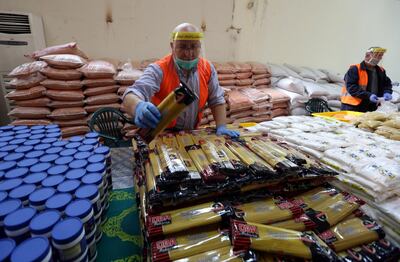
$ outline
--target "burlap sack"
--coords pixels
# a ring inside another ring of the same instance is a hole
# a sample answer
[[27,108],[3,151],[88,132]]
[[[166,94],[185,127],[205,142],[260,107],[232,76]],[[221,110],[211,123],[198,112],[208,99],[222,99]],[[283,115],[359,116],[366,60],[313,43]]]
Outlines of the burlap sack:
[[78,70],[83,73],[85,77],[90,78],[98,79],[99,78],[111,78],[115,76],[116,70],[114,65],[106,61],[98,60],[93,60],[95,61],[91,61],[80,68]]
[[120,86],[117,92],[118,95],[121,96],[125,93],[126,89],[130,86]]
[[107,86],[113,85],[115,84],[115,80],[112,78],[101,78],[99,79],[84,79],[82,82],[84,86],[88,87],[92,87]]
[[246,86],[253,85],[254,82],[256,82],[252,79],[250,78],[248,79],[236,79],[235,85],[240,86]]
[[93,113],[99,109],[103,108],[108,107],[114,108],[119,110],[121,106],[120,104],[116,103],[111,103],[113,104],[109,104],[93,105],[85,106],[85,110],[89,113]]
[[72,43],[67,43],[65,44],[48,47],[41,50],[36,51],[31,54],[26,56],[30,57],[34,59],[37,59],[41,57],[46,55],[57,54],[73,54],[87,59],[88,58],[78,47],[76,42],[70,42]]
[[252,77],[252,72],[245,72],[243,73],[237,73],[235,74],[237,79],[247,79]]
[[28,119],[43,119],[47,117],[51,112],[49,108],[45,107],[17,107],[8,113],[9,116],[17,118]]
[[252,79],[257,80],[266,78],[270,78],[272,76],[268,73],[264,74],[253,74]]
[[63,138],[71,137],[72,136],[83,135],[89,132],[90,130],[88,126],[77,126],[73,127],[62,127],[61,130]]
[[82,78],[82,73],[79,71],[75,69],[58,69],[50,67],[47,67],[42,69],[41,68],[40,72],[45,75],[49,78],[57,80],[80,80],[81,76]]
[[83,83],[82,85],[82,81],[78,80],[74,80],[68,81],[59,80],[45,79],[47,80],[40,82],[42,83],[40,84],[49,89],[60,90],[66,90],[64,91],[73,90],[78,90],[82,89]]
[[84,102],[83,100],[75,101],[60,101],[52,100],[51,102],[50,100],[49,107],[52,108],[65,108],[78,107],[82,107],[84,106]]
[[93,96],[105,94],[114,93],[114,94],[118,91],[119,87],[118,85],[110,85],[112,86],[96,87],[86,88],[84,92],[84,95],[87,96]]
[[87,125],[87,121],[88,121],[87,117],[84,117],[80,119],[68,120],[58,120],[54,121],[54,124],[56,124],[60,126],[61,127],[70,127],[79,126],[83,126]]
[[33,62],[25,63],[14,68],[8,75],[8,76],[13,77],[26,77],[30,75],[40,71],[44,68],[47,67],[47,63],[43,61],[35,61]]
[[74,91],[70,91],[54,90],[47,90],[46,95],[48,97],[54,100],[63,101],[81,101],[84,99],[84,95],[82,91],[78,90]]
[[82,107],[76,107],[74,108],[61,108],[53,110],[50,115],[47,116],[50,118],[56,120],[68,120],[81,119],[87,115],[87,114],[84,108]]
[[227,63],[223,63],[213,62],[213,64],[218,74],[234,74],[239,71],[231,65]]
[[256,80],[255,80],[253,84],[253,85],[257,86],[262,85],[268,85],[272,82],[271,81],[269,78],[264,78]]
[[232,80],[223,80],[219,81],[219,84],[222,86],[234,86],[236,84],[236,80],[234,79],[230,79]]
[[227,63],[231,65],[238,70],[237,71],[237,72],[242,73],[247,72],[251,72],[252,69],[250,64],[243,62],[229,62]]
[[13,91],[6,95],[5,97],[8,99],[18,101],[35,99],[43,96],[46,94],[46,88],[45,88],[42,86],[36,86],[31,88],[23,90],[19,90]]
[[19,90],[22,89],[28,89],[35,86],[39,85],[41,81],[45,80],[47,78],[46,77],[39,73],[35,73],[26,77],[14,78],[9,82],[9,85],[14,88]]
[[231,80],[236,78],[236,74],[218,74],[218,79],[219,81],[226,80]]
[[134,83],[134,81],[138,80],[143,74],[144,73],[140,70],[135,69],[133,68],[131,63],[125,63],[122,67],[122,71],[118,72],[117,77],[116,75],[115,79],[119,84],[124,85],[130,85]]
[[117,94],[102,94],[104,95],[99,95],[88,97],[85,99],[87,105],[97,105],[110,104],[118,102],[120,98],[119,97]]
[[25,107],[48,107],[51,101],[49,98],[45,97],[40,97],[42,98],[30,99],[31,100],[16,101],[16,105],[18,106]]
[[40,59],[44,61],[49,65],[55,68],[62,69],[74,69],[78,68],[82,66],[86,63],[86,60],[79,56],[71,54],[59,54],[57,55],[48,55],[40,57]]
[[28,126],[41,125],[47,125],[51,124],[51,121],[42,119],[19,119],[11,122],[11,125],[24,125]]

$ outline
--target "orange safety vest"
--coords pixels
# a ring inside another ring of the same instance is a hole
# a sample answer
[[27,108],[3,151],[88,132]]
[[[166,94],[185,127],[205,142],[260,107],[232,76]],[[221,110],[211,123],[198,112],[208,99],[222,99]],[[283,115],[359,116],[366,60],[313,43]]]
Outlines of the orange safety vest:
[[[341,101],[342,103],[351,105],[356,106],[360,104],[362,100],[361,98],[351,96],[347,91],[347,90],[346,86],[343,86],[341,92]],[[358,83],[361,89],[366,90],[368,83],[368,75],[366,70],[362,70],[360,67],[360,64],[356,64],[355,66],[357,67],[358,71],[359,78]]]
[[[163,77],[161,82],[159,91],[152,98],[153,104],[158,105],[172,92],[178,87],[180,82],[178,74],[176,70],[174,60],[171,54],[155,62],[158,66],[159,65],[163,73]],[[197,68],[199,83],[199,91],[200,91],[198,104],[198,111],[197,120],[196,127],[202,118],[202,112],[208,99],[208,85],[211,75],[211,67],[209,62],[202,58],[199,58]],[[168,128],[173,128],[176,124],[176,119],[169,124]]]

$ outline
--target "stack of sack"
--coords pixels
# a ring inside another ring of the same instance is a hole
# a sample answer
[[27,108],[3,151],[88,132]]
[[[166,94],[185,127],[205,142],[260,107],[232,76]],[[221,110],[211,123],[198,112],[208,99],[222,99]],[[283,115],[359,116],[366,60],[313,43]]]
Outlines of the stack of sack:
[[119,88],[117,92],[117,93],[121,98],[128,87],[133,85],[137,79],[138,80],[143,74],[143,71],[134,68],[131,63],[127,62],[129,63],[125,63],[118,69],[120,69],[114,79],[120,87]]
[[264,92],[268,94],[270,96],[272,105],[271,112],[271,117],[274,118],[280,116],[287,116],[289,113],[290,105],[289,107],[290,97],[283,93],[279,90],[274,88],[270,88],[268,89],[264,89]]
[[13,78],[10,82],[10,87],[14,88],[15,90],[6,95],[6,98],[10,100],[10,104],[17,106],[9,112],[9,116],[16,119],[11,123],[14,125],[42,125],[51,124],[47,117],[52,112],[48,106],[50,101],[46,96],[46,88],[39,84],[47,78],[39,72],[44,68],[47,67],[47,63],[43,61],[33,61],[35,62],[26,63],[19,66],[12,70],[8,76],[13,77]]
[[389,139],[396,140],[400,140],[400,112],[394,112],[389,114],[380,112],[369,112],[362,115],[352,122],[354,125],[361,129],[381,135]]

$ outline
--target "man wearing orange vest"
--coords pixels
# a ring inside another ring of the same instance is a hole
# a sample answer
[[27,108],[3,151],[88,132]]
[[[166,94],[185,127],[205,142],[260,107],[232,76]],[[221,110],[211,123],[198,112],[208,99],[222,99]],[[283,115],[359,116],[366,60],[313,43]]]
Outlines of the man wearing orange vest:
[[345,85],[342,89],[341,102],[341,110],[360,111],[358,112],[376,111],[378,104],[378,100],[381,96],[386,101],[390,101],[392,98],[392,87],[391,80],[388,78],[384,69],[377,65],[381,60],[386,49],[379,47],[371,47],[366,52],[364,61],[359,64],[351,65],[345,76]]
[[210,62],[200,56],[201,48],[201,40],[203,35],[198,28],[188,23],[184,23],[177,26],[172,33],[172,38],[170,44],[172,53],[150,65],[149,65],[140,79],[127,89],[123,97],[123,104],[126,111],[131,112],[136,126],[143,128],[154,128],[160,121],[161,115],[156,106],[171,92],[179,85],[180,81],[184,82],[199,98],[192,103],[170,124],[169,128],[176,130],[190,130],[197,127],[202,117],[202,112],[207,104],[211,109],[217,128],[217,135],[226,135],[232,137],[238,137],[240,133],[226,128],[226,114],[224,93],[218,82],[216,70]]

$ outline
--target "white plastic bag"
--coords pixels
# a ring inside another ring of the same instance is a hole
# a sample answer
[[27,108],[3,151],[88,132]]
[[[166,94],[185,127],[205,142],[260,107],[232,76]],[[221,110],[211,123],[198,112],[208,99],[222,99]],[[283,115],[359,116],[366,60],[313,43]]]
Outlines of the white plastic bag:
[[398,106],[389,101],[383,101],[381,99],[379,100],[380,104],[377,110],[375,111],[378,112],[387,113],[387,114],[396,112],[400,111],[398,110]]

